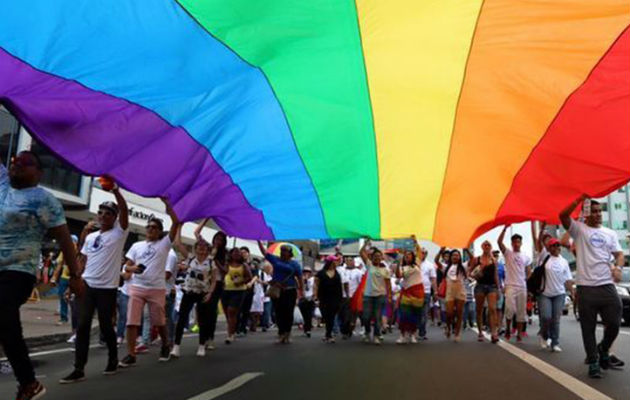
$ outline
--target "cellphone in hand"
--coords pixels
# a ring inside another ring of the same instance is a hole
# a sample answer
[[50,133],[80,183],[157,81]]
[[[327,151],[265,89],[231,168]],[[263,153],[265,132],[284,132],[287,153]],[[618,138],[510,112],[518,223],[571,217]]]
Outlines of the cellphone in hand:
[[146,266],[143,264],[138,264],[137,266],[139,269],[140,270],[134,273],[138,274],[142,274],[146,269]]

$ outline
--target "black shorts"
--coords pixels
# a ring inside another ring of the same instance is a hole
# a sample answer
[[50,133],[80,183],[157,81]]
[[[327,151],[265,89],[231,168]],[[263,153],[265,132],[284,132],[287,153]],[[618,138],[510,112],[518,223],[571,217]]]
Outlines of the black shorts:
[[222,302],[225,307],[240,308],[244,300],[246,292],[245,290],[224,290],[222,297]]

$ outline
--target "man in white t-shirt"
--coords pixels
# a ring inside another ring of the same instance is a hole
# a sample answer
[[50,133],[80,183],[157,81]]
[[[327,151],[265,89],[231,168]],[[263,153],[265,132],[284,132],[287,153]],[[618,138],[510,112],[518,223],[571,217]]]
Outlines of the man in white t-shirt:
[[424,301],[424,305],[418,324],[418,335],[421,340],[427,340],[426,324],[428,319],[429,312],[431,308],[431,290],[435,294],[437,294],[437,273],[435,263],[427,260],[428,250],[418,245],[416,246],[417,256],[417,261],[420,267],[422,276],[423,286],[425,294]]
[[136,364],[136,351],[135,346],[144,306],[148,303],[151,324],[157,328],[162,342],[159,361],[168,361],[170,357],[170,347],[165,313],[166,283],[167,276],[166,269],[168,255],[177,232],[179,224],[177,217],[169,204],[165,200],[166,210],[171,219],[171,226],[168,234],[164,234],[162,221],[154,217],[150,218],[146,227],[146,240],[135,242],[126,254],[127,260],[125,270],[133,274],[129,284],[129,299],[127,321],[127,342],[129,354],[118,364],[122,367],[128,367]]
[[[115,195],[116,202],[107,201],[99,205],[97,217],[97,225],[93,221],[87,224],[81,235],[82,239],[81,255],[79,259],[84,267],[82,277],[86,288],[84,296],[78,298],[79,318],[76,334],[74,371],[69,375],[61,379],[59,383],[74,383],[85,379],[84,368],[87,363],[91,328],[94,312],[98,312],[98,317],[100,330],[108,349],[108,362],[103,374],[110,375],[116,373],[118,363],[116,334],[113,325],[113,320],[116,309],[118,289],[120,280],[120,262],[123,249],[128,233],[128,210],[126,202],[115,183],[110,191]],[[92,231],[98,225],[98,230]]]
[[522,240],[522,236],[518,234],[511,235],[511,245],[512,249],[508,249],[503,242],[506,231],[510,225],[506,225],[502,231],[498,239],[498,245],[505,258],[505,308],[506,328],[505,339],[509,341],[511,334],[511,323],[514,316],[516,316],[517,342],[521,342],[523,333],[527,319],[527,279],[531,272],[531,258],[525,254],[521,252]]
[[[608,369],[610,365],[609,351],[619,332],[621,322],[622,304],[613,281],[621,278],[621,268],[624,264],[623,252],[620,246],[618,238],[615,232],[602,226],[602,209],[599,202],[591,200],[590,215],[585,215],[585,224],[571,218],[571,214],[580,203],[587,199],[587,195],[582,195],[560,213],[560,220],[574,241],[576,252],[577,275],[576,279],[577,289],[577,299],[583,342],[589,365],[589,377],[594,378],[602,378],[601,368]],[[604,337],[598,346],[596,339],[597,315],[600,314],[604,327]]]

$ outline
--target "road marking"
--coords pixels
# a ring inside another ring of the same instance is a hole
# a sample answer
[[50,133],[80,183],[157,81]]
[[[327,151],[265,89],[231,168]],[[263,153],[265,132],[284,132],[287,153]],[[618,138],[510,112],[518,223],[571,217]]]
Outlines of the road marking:
[[[29,353],[29,357],[33,358],[36,357],[49,355],[56,354],[65,353],[74,351],[74,347],[66,347],[64,348],[51,350]],[[183,339],[184,338],[198,337],[198,334],[194,334],[190,333],[192,334],[187,334],[183,335]],[[100,347],[100,344],[93,344],[89,346],[90,349]],[[217,335],[227,334],[227,331],[216,332]],[[0,358],[0,362],[7,361],[7,357],[2,357],[4,358]]]
[[[624,331],[620,329],[619,334],[630,336],[630,332]],[[604,330],[604,328],[599,326],[597,326],[597,330],[602,331]]]
[[190,398],[187,400],[211,400],[236,389],[244,385],[248,382],[260,376],[265,374],[261,372],[248,372],[250,373],[245,373],[231,380],[225,384],[219,387],[209,390],[198,395]]
[[[500,340],[497,345],[531,366],[581,398],[585,400],[614,400],[583,382],[555,367],[532,355],[525,351],[502,340]],[[491,341],[491,335],[484,331],[485,338]],[[477,328],[473,329],[478,332]]]

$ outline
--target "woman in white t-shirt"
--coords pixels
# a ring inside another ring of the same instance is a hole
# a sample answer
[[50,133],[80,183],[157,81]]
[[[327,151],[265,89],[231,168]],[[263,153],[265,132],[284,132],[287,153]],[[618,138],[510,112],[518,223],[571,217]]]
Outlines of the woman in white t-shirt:
[[[450,263],[445,269],[446,291],[446,318],[445,335],[449,339],[453,330],[455,343],[461,341],[461,330],[464,308],[466,300],[466,286],[465,282],[468,276],[466,268],[462,262],[462,258],[461,253],[454,248],[451,252]],[[440,265],[440,257],[444,249],[443,247],[436,257],[436,264]]]
[[189,250],[181,243],[181,228],[179,228],[174,245],[180,252],[186,261],[183,266],[183,270],[186,274],[181,287],[183,294],[180,304],[178,319],[175,330],[175,341],[171,352],[171,356],[176,357],[180,357],[180,346],[183,335],[184,328],[188,322],[191,311],[195,306],[197,313],[197,320],[199,327],[199,343],[197,356],[205,356],[205,345],[209,337],[209,304],[205,301],[210,289],[212,263],[209,257],[210,251],[210,244],[203,240],[198,240],[193,246],[194,256],[189,255]]
[[421,268],[415,263],[416,257],[412,251],[407,251],[403,254],[401,265],[398,265],[395,273],[397,278],[401,279],[401,288],[398,305],[399,327],[401,335],[396,344],[412,343],[416,343],[415,333],[419,324],[424,308],[423,310],[425,292],[423,284],[423,277]]
[[561,249],[561,244],[557,239],[552,238],[548,240],[548,246],[550,254],[544,263],[545,273],[545,281],[544,290],[538,299],[541,322],[541,326],[539,336],[539,340],[541,348],[546,349],[550,348],[554,352],[560,352],[559,339],[560,320],[564,306],[566,294],[566,288],[572,288],[573,284],[573,280],[569,265],[566,259],[560,255]]

